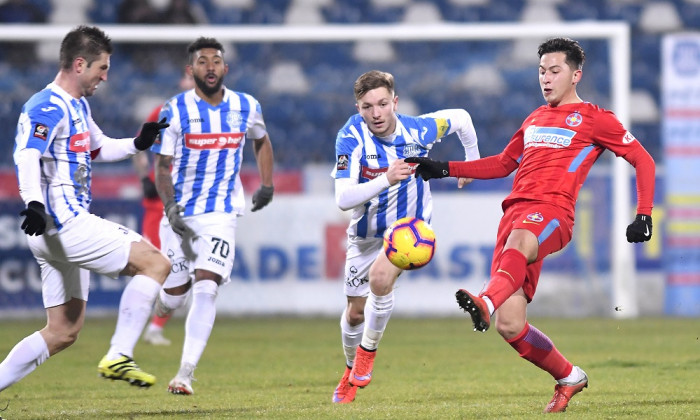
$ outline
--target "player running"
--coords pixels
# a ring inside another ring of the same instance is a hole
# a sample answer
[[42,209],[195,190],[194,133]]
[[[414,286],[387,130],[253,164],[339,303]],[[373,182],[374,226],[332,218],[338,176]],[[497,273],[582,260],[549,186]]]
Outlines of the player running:
[[477,296],[465,290],[456,291],[458,305],[471,315],[475,330],[486,331],[496,310],[498,314],[495,324],[500,335],[524,358],[550,374],[556,381],[554,396],[543,412],[564,412],[570,399],[588,385],[588,377],[584,371],[567,360],[546,335],[527,322],[526,306],[534,297],[543,260],[548,255],[562,249],[571,239],[577,195],[592,165],[606,149],[629,162],[636,169],[637,191],[637,216],[626,232],[628,242],[647,242],[653,233],[651,216],[655,182],[655,164],[650,155],[631,133],[624,128],[613,113],[579,98],[576,88],[581,79],[585,55],[578,42],[565,38],[553,38],[539,45],[539,80],[542,93],[547,103],[530,114],[501,154],[470,162],[440,162],[420,157],[406,160],[419,164],[415,175],[425,180],[449,176],[488,179],[504,177],[517,170],[510,195],[503,202],[504,215],[499,225],[489,284]]
[[[334,403],[351,403],[354,399],[358,388],[370,384],[376,351],[393,309],[394,304],[393,285],[402,271],[391,263],[381,250],[383,233],[390,224],[402,217],[413,216],[430,222],[432,212],[432,199],[428,182],[412,178],[413,166],[404,162],[404,158],[415,156],[426,156],[433,145],[449,134],[456,133],[463,145],[467,160],[479,159],[476,133],[469,113],[461,109],[443,110],[417,117],[398,114],[398,98],[395,94],[393,74],[374,70],[361,75],[353,85],[358,113],[349,119],[336,137],[336,165],[332,174],[335,179],[335,196],[338,206],[343,210],[352,210],[352,218],[347,230],[348,240],[344,278],[344,292],[347,297],[347,304],[340,321],[342,343],[346,359],[345,371],[333,395]],[[459,188],[472,180],[459,179]]]
[[245,138],[252,139],[262,185],[253,195],[253,212],[263,208],[273,199],[273,150],[265,125],[260,105],[252,95],[230,90],[223,86],[223,79],[229,70],[224,61],[224,47],[216,39],[201,37],[188,46],[189,59],[185,70],[194,77],[195,87],[175,96],[164,105],[161,115],[171,124],[162,134],[161,142],[154,144],[157,189],[165,208],[160,231],[162,250],[174,261],[186,258],[188,270],[194,273],[193,283],[187,270],[173,271],[168,277],[156,303],[155,315],[164,316],[183,305],[191,291],[192,301],[185,324],[185,337],[179,371],[169,384],[168,391],[174,394],[192,395],[193,374],[210,336],[216,316],[215,302],[219,287],[229,282],[235,254],[235,235],[237,218],[244,213],[245,201],[240,176]]
[[107,80],[112,48],[111,39],[97,27],[79,26],[65,35],[60,48],[60,68],[53,82],[30,98],[23,107],[18,122],[13,155],[18,178],[20,194],[27,207],[20,214],[25,217],[21,226],[27,237],[29,248],[40,266],[42,282],[42,295],[47,317],[47,326],[19,342],[0,365],[0,391],[23,378],[51,356],[74,344],[83,325],[89,291],[90,271],[115,278],[121,275],[133,276],[124,289],[119,306],[119,315],[109,351],[99,364],[98,371],[104,378],[124,380],[132,384],[146,387],[154,384],[156,377],[140,370],[132,358],[134,346],[149,316],[154,301],[170,269],[170,263],[162,253],[137,233],[90,213],[92,162],[122,160],[150,147],[161,129],[168,124],[146,122],[137,138],[116,139],[106,136],[94,121],[86,98],[94,94],[99,84]]

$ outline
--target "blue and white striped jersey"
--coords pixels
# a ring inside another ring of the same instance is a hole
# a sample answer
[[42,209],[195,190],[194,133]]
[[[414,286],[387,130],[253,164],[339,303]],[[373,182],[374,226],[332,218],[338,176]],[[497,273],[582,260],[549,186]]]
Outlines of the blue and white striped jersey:
[[99,149],[105,137],[101,130],[92,119],[90,108],[85,96],[77,100],[56,84],[51,82],[46,88],[35,94],[23,105],[17,126],[14,148],[15,168],[17,172],[24,170],[17,163],[17,155],[20,150],[31,148],[41,151],[41,177],[40,182],[42,195],[46,210],[58,230],[70,220],[82,212],[87,212],[92,199],[91,194],[91,151]]
[[[418,117],[397,114],[397,127],[395,133],[387,138],[378,138],[371,133],[359,113],[352,116],[338,134],[336,140],[336,165],[331,176],[337,179],[348,178],[364,183],[383,175],[393,161],[415,156],[426,156],[433,145],[450,132],[451,124],[449,119],[426,115]],[[432,200],[429,184],[421,179],[412,176],[383,191],[365,203],[352,209],[352,217],[348,230],[349,236],[363,238],[382,237],[386,227],[399,218],[413,216],[430,222],[432,212]]]
[[225,89],[223,100],[218,106],[212,106],[198,96],[193,89],[176,95],[167,102],[161,111],[160,119],[165,117],[170,126],[162,131],[160,141],[156,141],[150,150],[156,153],[173,157],[171,174],[175,193],[174,198],[178,205],[183,207],[185,216],[216,212],[242,214],[245,208],[244,193],[240,179],[243,151],[246,137],[257,140],[267,134],[260,105],[254,97],[248,94]]

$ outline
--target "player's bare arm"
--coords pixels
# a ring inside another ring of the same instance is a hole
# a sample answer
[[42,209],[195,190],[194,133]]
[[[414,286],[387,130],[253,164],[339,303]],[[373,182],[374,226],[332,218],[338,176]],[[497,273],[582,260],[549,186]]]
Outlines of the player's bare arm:
[[273,180],[274,155],[272,145],[268,135],[266,133],[264,136],[254,141],[254,152],[259,171],[261,178],[261,185],[254,193],[252,199],[253,206],[251,211],[256,212],[269,204],[272,199],[274,191]]
[[254,152],[261,178],[262,185],[269,186],[273,186],[273,178],[274,156],[272,145],[268,134],[259,139],[254,140]]
[[171,179],[170,170],[173,157],[171,156],[156,154],[154,160],[155,180],[158,193],[163,203],[167,203],[170,201],[174,200],[174,186]]

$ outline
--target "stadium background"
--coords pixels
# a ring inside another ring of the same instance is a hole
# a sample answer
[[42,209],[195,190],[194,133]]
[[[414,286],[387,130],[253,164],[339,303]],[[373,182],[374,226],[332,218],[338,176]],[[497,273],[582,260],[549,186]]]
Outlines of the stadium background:
[[[338,314],[343,302],[340,274],[343,233],[348,217],[334,207],[330,172],[334,158],[333,147],[336,132],[353,112],[352,83],[360,73],[375,68],[393,72],[397,79],[400,112],[416,114],[449,107],[466,107],[476,123],[482,156],[499,153],[525,116],[542,103],[536,76],[536,40],[479,42],[261,43],[227,43],[228,87],[253,94],[261,103],[275,151],[277,170],[275,200],[263,213],[246,215],[241,227],[233,284],[222,291],[219,301],[223,314]],[[593,0],[585,2],[558,0],[443,0],[428,2],[404,0],[191,0],[189,6],[201,25],[277,25],[433,23],[446,22],[523,22],[626,21],[630,26],[632,43],[630,128],[657,161],[659,181],[663,181],[665,163],[662,140],[661,45],[666,34],[692,30],[700,25],[700,2],[689,0],[646,1],[630,0]],[[501,200],[510,180],[475,182],[466,194],[452,194],[453,182],[436,182],[435,226],[440,244],[435,262],[426,269],[404,275],[399,281],[397,314],[458,315],[451,297],[456,286],[478,289],[485,280]],[[0,50],[0,122],[6,152],[1,155],[0,210],[0,312],[9,315],[41,314],[38,271],[18,226],[19,202],[11,157],[14,129],[21,106],[31,95],[53,79],[56,72],[58,43],[36,42],[34,55],[12,55],[6,43]],[[535,314],[579,316],[614,314],[621,311],[611,298],[609,271],[610,200],[609,157],[607,153],[582,189],[575,242],[545,265],[547,276],[532,309]],[[117,44],[108,80],[90,100],[96,121],[112,137],[132,136],[152,107],[176,93],[185,55],[185,45]],[[140,217],[139,183],[128,162],[95,166],[93,211],[138,230]],[[663,247],[663,219],[655,219],[656,234],[653,242],[635,247],[640,275],[640,315],[700,313],[698,300],[683,308],[668,300]],[[120,24],[118,0],[26,0],[45,12],[45,24]],[[610,107],[609,47],[603,40],[581,40],[588,56],[579,93],[586,100]],[[93,312],[109,312],[116,307],[124,280],[95,279],[88,309]],[[458,141],[450,138],[434,149],[432,156],[441,159],[462,157]],[[248,167],[243,177],[248,191],[258,186],[251,151],[247,146]],[[657,183],[656,210],[664,209],[664,182]],[[169,0],[147,2],[158,12],[167,8]],[[28,23],[19,12],[16,23]]]

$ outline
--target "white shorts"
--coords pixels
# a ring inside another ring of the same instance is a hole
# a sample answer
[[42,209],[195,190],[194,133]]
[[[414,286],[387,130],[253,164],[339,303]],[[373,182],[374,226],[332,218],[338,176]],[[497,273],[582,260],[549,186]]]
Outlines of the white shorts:
[[181,244],[182,238],[173,232],[166,216],[162,218],[160,228],[161,251],[165,253],[171,261],[172,265],[171,272],[165,282],[164,287],[169,288],[176,287],[186,283],[194,270],[201,269],[213,272],[222,277],[221,285],[229,283],[235,255],[235,237],[237,218],[235,214],[215,212],[199,215],[184,217],[183,221],[194,231],[197,237],[192,243],[192,248],[196,255],[194,261],[188,261],[183,252]]
[[141,241],[141,235],[119,224],[101,218],[89,213],[82,213],[66,224],[60,232],[45,233],[39,236],[27,236],[29,247],[41,267],[43,301],[46,308],[63,304],[74,298],[88,301],[90,271],[116,278],[127,265],[132,243]]
[[369,271],[371,266],[377,258],[379,252],[382,252],[383,242],[383,238],[371,238],[365,239],[363,238],[358,240],[349,240],[348,242],[344,272],[344,293],[346,296],[357,297],[359,296],[364,297],[368,296],[370,291],[369,284]]

